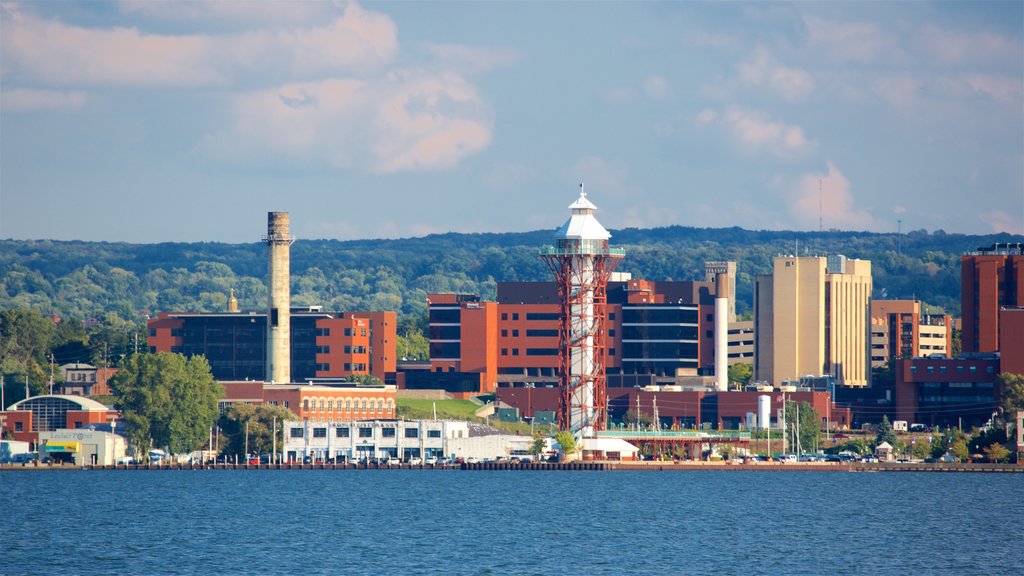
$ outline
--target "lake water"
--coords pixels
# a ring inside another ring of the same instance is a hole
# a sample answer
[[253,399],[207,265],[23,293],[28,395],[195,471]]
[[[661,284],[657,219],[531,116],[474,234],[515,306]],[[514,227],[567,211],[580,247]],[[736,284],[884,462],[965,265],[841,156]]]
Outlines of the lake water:
[[1024,474],[741,472],[489,472],[384,470],[368,471],[64,471],[0,473],[0,573],[5,574],[518,574],[1021,574],[1024,568]]

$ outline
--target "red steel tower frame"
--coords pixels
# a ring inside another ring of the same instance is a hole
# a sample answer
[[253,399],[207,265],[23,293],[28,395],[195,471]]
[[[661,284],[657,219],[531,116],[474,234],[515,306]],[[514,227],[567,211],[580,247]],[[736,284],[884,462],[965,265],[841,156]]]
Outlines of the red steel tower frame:
[[587,199],[581,185],[579,199],[570,206],[572,216],[555,235],[556,246],[542,249],[540,255],[554,273],[559,297],[559,353],[560,385],[558,423],[561,430],[569,431],[578,437],[586,437],[607,427],[606,361],[607,357],[607,284],[611,274],[624,256],[624,250],[609,248],[608,241],[610,235],[592,215],[596,207]]

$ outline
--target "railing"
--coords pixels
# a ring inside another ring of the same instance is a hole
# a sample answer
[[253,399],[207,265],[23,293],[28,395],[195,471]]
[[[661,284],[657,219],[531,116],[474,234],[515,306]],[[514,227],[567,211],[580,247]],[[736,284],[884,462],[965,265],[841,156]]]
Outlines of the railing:
[[558,248],[551,246],[542,247],[539,253],[542,256],[571,256],[575,255],[584,256],[598,256],[625,257],[625,249],[621,248],[608,248],[586,249],[582,248],[574,249]]
[[750,439],[752,434],[748,431],[732,430],[714,430],[648,431],[641,430],[639,431],[603,431],[597,432],[597,438],[616,438],[620,439],[641,438],[678,439],[713,439],[718,438],[741,439]]

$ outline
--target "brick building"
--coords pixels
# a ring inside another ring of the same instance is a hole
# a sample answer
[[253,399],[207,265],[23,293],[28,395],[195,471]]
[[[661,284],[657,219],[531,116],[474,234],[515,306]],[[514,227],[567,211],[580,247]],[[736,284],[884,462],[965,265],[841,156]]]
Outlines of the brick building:
[[872,366],[881,366],[891,359],[940,355],[948,358],[952,345],[952,318],[946,314],[939,315],[921,314],[921,301],[911,300],[872,300],[871,305],[871,356]]
[[31,442],[34,446],[39,442],[39,432],[50,432],[63,429],[81,429],[93,424],[112,424],[119,419],[119,412],[89,398],[69,395],[43,395],[27,398],[13,404],[5,411],[0,411],[0,430],[13,436],[15,440]]
[[[319,378],[340,378],[352,375],[370,374],[384,381],[392,378],[395,371],[397,316],[395,312],[322,312],[317,307],[293,308],[290,316],[291,336],[291,382],[304,382]],[[210,364],[214,378],[218,380],[264,380],[266,376],[266,313],[163,313],[148,323],[150,352],[178,352],[187,356],[204,355]]]
[[225,396],[219,401],[222,411],[233,404],[258,404],[265,403],[286,407],[302,419],[329,422],[344,422],[356,420],[396,418],[396,387],[392,385],[369,386],[338,382],[306,385],[274,384],[252,381],[228,381],[221,383],[225,390]]
[[982,248],[961,258],[961,276],[962,346],[965,353],[1000,351],[1000,309],[1024,306],[1024,248],[1019,244],[995,244],[990,247]]

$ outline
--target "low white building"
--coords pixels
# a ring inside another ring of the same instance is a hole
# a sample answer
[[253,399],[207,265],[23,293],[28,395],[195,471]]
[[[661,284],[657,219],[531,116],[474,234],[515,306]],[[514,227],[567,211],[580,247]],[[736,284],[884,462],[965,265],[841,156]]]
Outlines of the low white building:
[[453,439],[449,441],[445,451],[446,457],[450,460],[475,458],[482,461],[503,458],[520,457],[530,455],[533,442],[533,437],[505,434],[493,434],[487,435]]
[[54,461],[72,463],[81,466],[95,466],[112,465],[125,456],[127,444],[122,436],[107,432],[84,429],[59,429],[39,432],[39,449],[40,457],[50,456]]
[[469,438],[468,423],[461,421],[433,420],[370,420],[345,422],[304,421],[284,421],[284,445],[283,450],[285,461],[302,461],[306,456],[316,461],[332,460],[342,462],[388,458],[397,458],[405,462],[414,457],[444,459],[448,456],[447,443],[454,439]]

